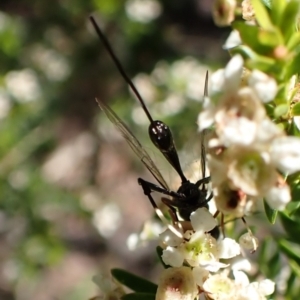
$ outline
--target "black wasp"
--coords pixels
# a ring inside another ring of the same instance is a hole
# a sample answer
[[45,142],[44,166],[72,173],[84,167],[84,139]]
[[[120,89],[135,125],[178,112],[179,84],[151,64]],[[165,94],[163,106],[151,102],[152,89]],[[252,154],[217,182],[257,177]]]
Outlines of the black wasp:
[[[154,191],[171,197],[171,199],[163,197],[162,201],[170,210],[174,224],[178,224],[179,221],[177,213],[184,221],[189,221],[192,212],[201,207],[208,207],[208,202],[212,199],[213,194],[208,192],[206,186],[210,182],[210,177],[205,177],[205,151],[203,134],[201,144],[201,162],[203,178],[194,183],[190,182],[185,176],[182,170],[170,128],[164,123],[158,120],[154,121],[138,91],[131,80],[127,75],[106,38],[92,16],[91,15],[90,19],[98,35],[122,76],[135,94],[148,118],[150,123],[148,131],[151,141],[160,151],[176,171],[181,179],[181,184],[179,188],[176,192],[171,190],[168,186],[160,172],[153,162],[149,155],[137,139],[111,108],[101,101],[97,100],[100,107],[105,113],[111,122],[115,124],[127,142],[143,163],[156,179],[159,185],[146,181],[142,178],[138,178],[138,183],[142,186],[144,193],[149,199],[156,212],[160,212],[151,194]],[[207,90],[208,72],[206,76],[204,95],[207,95]],[[213,236],[218,236],[218,228],[213,229]]]

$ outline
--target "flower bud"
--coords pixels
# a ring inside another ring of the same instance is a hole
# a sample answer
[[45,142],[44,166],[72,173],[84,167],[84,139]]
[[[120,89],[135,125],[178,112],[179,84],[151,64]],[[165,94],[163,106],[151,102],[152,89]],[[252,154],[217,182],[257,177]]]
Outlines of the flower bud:
[[235,15],[236,1],[234,0],[215,0],[213,7],[213,17],[214,21],[217,26],[229,26],[234,19]]

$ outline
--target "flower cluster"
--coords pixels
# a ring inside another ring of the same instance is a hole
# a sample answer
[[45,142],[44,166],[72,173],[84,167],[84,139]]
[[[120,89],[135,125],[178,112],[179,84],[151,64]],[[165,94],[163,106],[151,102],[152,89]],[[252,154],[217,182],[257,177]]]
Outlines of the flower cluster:
[[[265,299],[265,296],[273,293],[274,289],[274,283],[269,280],[265,280],[259,283],[255,282],[250,284],[246,274],[237,269],[233,269],[230,263],[230,259],[238,256],[241,251],[240,245],[233,239],[227,238],[216,240],[210,233],[217,225],[216,221],[206,208],[200,208],[191,214],[191,225],[193,230],[187,230],[181,239],[168,229],[161,236],[162,243],[165,248],[162,255],[162,259],[165,264],[172,267],[165,270],[163,273],[157,290],[156,299],[193,299],[200,294],[211,299],[228,299],[234,297],[233,299],[249,299],[254,296],[258,299]],[[234,279],[231,279],[229,274],[233,270]]]
[[272,101],[277,93],[277,85],[275,80],[258,70],[246,71],[243,67],[243,58],[239,55],[235,55],[225,68],[217,71],[212,75],[210,98],[205,99],[205,106],[198,119],[199,130],[203,130],[213,125],[215,129],[208,143],[209,152],[208,161],[216,205],[219,211],[237,216],[242,216],[248,212],[258,199],[265,198],[272,209],[283,210],[291,198],[289,185],[285,182],[284,176],[300,170],[300,139],[294,137],[286,136],[285,132],[274,123],[267,115],[264,104]]

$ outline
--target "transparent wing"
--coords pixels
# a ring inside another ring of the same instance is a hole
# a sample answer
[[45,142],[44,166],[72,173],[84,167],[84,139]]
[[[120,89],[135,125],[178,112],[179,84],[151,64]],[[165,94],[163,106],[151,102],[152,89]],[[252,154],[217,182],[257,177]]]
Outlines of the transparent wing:
[[162,175],[146,151],[141,144],[137,139],[131,132],[129,129],[116,114],[111,108],[104,103],[98,99],[96,99],[100,109],[104,111],[108,118],[118,129],[129,145],[132,149],[155,178],[164,189],[170,190]]

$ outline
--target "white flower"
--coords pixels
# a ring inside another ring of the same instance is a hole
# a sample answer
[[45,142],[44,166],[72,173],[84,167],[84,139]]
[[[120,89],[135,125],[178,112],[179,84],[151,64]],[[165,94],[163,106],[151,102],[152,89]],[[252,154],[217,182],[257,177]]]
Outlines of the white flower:
[[209,234],[204,233],[202,232],[196,232],[191,236],[190,240],[182,244],[181,247],[184,254],[185,260],[192,266],[198,266],[204,263],[213,262],[217,262],[217,243],[215,239]]
[[194,300],[198,294],[198,290],[191,268],[187,267],[182,267],[178,268],[169,268],[164,270],[159,281],[158,287],[155,300]]
[[195,231],[209,232],[210,231],[217,226],[217,222],[216,220],[209,211],[205,208],[200,208],[191,214],[190,218],[192,226]]
[[266,75],[266,74],[258,70],[253,70],[249,78],[249,86],[253,88],[262,102],[265,103],[272,101],[275,97],[277,93],[277,84],[275,79]]
[[277,173],[274,165],[269,161],[269,157],[263,153],[250,148],[240,147],[235,146],[227,149],[224,160],[227,161],[228,167],[228,177],[236,188],[241,189],[245,193],[252,196],[263,196],[271,187],[275,185],[277,178]]
[[266,299],[265,296],[271,295],[274,291],[275,283],[268,279],[266,279],[260,282],[254,282],[250,283],[248,278],[247,276],[244,272],[240,271],[233,271],[233,272],[235,279],[235,283],[236,299],[243,300],[251,300],[255,299],[260,300]]
[[283,136],[276,139],[272,142],[270,151],[272,160],[277,166],[281,171],[291,174],[296,172],[300,170],[300,138],[287,136]]
[[228,277],[226,273],[223,273],[219,274],[212,275],[204,282],[203,287],[204,291],[208,294],[209,294],[211,299],[221,299],[223,300],[233,298],[234,300],[235,293],[234,282]]
[[226,146],[232,144],[237,144],[248,145],[254,142],[259,126],[260,121],[265,118],[265,110],[253,90],[248,87],[244,87],[231,94],[225,94],[220,100],[219,104],[216,108],[215,114],[216,132],[222,144]]

